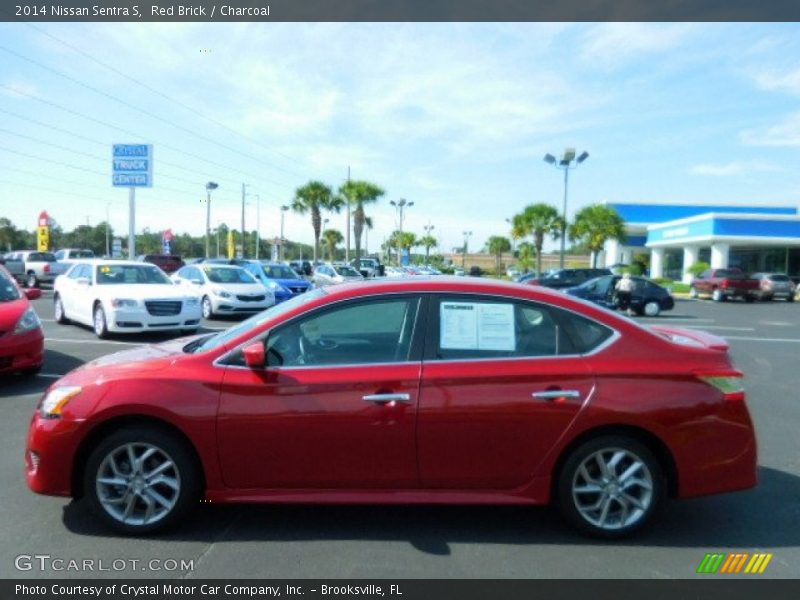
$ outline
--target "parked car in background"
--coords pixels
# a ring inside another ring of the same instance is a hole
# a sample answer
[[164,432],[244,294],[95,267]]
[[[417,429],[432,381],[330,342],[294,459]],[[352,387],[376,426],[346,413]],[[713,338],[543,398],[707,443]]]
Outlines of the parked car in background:
[[324,286],[344,283],[347,281],[363,281],[364,279],[361,273],[351,266],[342,264],[332,263],[328,264],[322,264],[316,267],[312,277],[312,281],[315,285]]
[[140,256],[139,260],[156,265],[166,273],[170,274],[178,270],[185,265],[185,264],[180,255],[164,254],[150,254]]
[[474,265],[470,267],[469,272],[469,276],[472,277],[482,277],[483,275],[483,270],[478,266]]
[[355,268],[366,278],[371,278],[384,276],[385,268],[378,258],[363,257],[357,261],[353,259],[350,264]]
[[539,272],[535,271],[530,271],[519,275],[515,280],[518,283],[524,283],[532,279],[539,279]]
[[88,259],[95,258],[94,252],[90,249],[73,249],[69,248],[67,249],[60,249],[54,253],[57,261],[61,262],[68,261],[73,262],[77,259]]
[[314,269],[310,261],[306,260],[294,260],[289,262],[289,265],[294,271],[302,276],[306,276],[309,277],[313,275]]
[[39,317],[29,301],[41,297],[41,290],[34,288],[23,290],[15,279],[4,267],[0,265],[0,374],[17,373],[32,375],[38,373],[44,361],[44,336]]
[[21,258],[16,258],[12,255],[15,254],[10,252],[0,256],[0,265],[4,266],[9,274],[19,283],[24,284],[26,279],[25,264]]
[[709,269],[694,277],[690,285],[690,296],[695,299],[702,295],[709,295],[714,302],[719,302],[739,297],[747,302],[754,302],[760,294],[761,286],[760,281],[749,276],[738,268],[727,268],[725,269]]
[[[653,317],[666,310],[672,310],[674,306],[674,299],[669,290],[658,284],[643,277],[632,276],[634,284],[631,294],[630,307],[637,315]],[[613,310],[618,310],[618,303],[615,292],[615,286],[622,276],[618,275],[606,275],[588,281],[578,286],[565,289],[567,294],[590,301]]]
[[262,311],[275,304],[275,295],[243,268],[238,266],[216,264],[186,265],[171,276],[172,280],[200,298],[203,319],[211,319],[218,315],[249,314]]
[[543,277],[527,279],[523,282],[529,285],[539,285],[553,289],[563,289],[580,285],[588,280],[603,276],[612,274],[611,270],[604,268],[568,268],[564,269],[556,269],[547,273]]
[[507,276],[513,279],[516,279],[522,275],[522,274],[518,267],[514,266],[511,266],[506,269],[506,276]]
[[786,274],[780,273],[755,273],[751,277],[759,281],[760,289],[758,296],[760,300],[764,300],[783,299],[789,302],[793,302],[795,297],[796,287],[792,281]]
[[6,261],[20,261],[24,264],[22,276],[17,279],[30,288],[37,287],[42,283],[51,283],[59,273],[55,256],[52,252],[41,252],[33,250],[17,251],[6,254]]
[[242,266],[258,281],[274,294],[276,303],[282,302],[300,294],[304,293],[313,288],[313,284],[304,279],[289,266],[283,263],[254,260],[248,260]]
[[194,333],[200,325],[201,312],[199,299],[196,294],[180,286],[175,285],[163,271],[154,265],[142,262],[98,259],[88,259],[75,262],[67,273],[57,279],[54,288],[54,310],[56,322],[66,324],[72,321],[92,327],[98,338],[105,338],[112,333],[129,333],[178,330],[187,333]]
[[410,278],[314,289],[222,332],[138,348],[92,362],[53,383],[31,417],[25,454],[26,484],[36,493],[81,497],[100,522],[129,534],[144,535],[177,524],[206,499],[214,503],[265,502],[555,505],[568,523],[586,534],[608,538],[628,536],[653,520],[668,497],[689,498],[749,488],[757,485],[757,445],[740,372],[733,366],[725,340],[699,330],[639,325],[610,311],[546,289],[477,278]]
[[392,266],[385,266],[385,271],[384,276],[390,278],[397,278],[408,277],[408,274],[402,269],[398,267]]
[[464,268],[462,267],[455,267],[453,272],[454,276],[465,276],[466,272]]

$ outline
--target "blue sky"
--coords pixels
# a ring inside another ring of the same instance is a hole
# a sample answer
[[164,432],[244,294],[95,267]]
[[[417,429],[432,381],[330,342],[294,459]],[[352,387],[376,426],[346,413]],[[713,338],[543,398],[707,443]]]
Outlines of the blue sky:
[[[107,209],[114,228],[127,232],[127,191],[110,187],[110,144],[143,141],[155,145],[155,187],[138,192],[137,228],[205,231],[204,182],[219,181],[211,223],[240,224],[240,183],[260,197],[262,236],[273,237],[279,230],[279,205],[289,202],[295,188],[313,177],[338,187],[351,166],[353,177],[372,180],[387,189],[387,198],[369,210],[376,224],[369,241],[372,249],[396,227],[396,215],[387,200],[405,198],[416,203],[407,213],[404,228],[420,234],[430,221],[445,252],[462,243],[462,231],[474,231],[470,248],[480,247],[491,234],[507,234],[506,219],[532,201],[561,205],[563,178],[541,158],[570,146],[591,156],[570,178],[570,213],[586,204],[603,201],[657,201],[800,204],[800,25],[782,24],[35,24],[0,24],[0,214],[31,229],[43,208],[66,228],[103,220]],[[312,241],[310,219],[289,214],[285,223],[288,238]],[[249,197],[247,224],[256,223],[255,197]],[[344,216],[333,215],[329,226],[344,230]],[[145,86],[119,75],[125,72]]]

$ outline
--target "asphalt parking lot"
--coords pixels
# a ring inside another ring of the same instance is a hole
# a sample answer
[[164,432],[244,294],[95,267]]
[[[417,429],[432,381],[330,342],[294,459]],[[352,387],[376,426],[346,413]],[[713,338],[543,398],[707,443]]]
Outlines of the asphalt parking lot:
[[[800,376],[800,303],[714,304],[708,301],[679,300],[674,311],[641,322],[703,329],[729,339],[735,363],[747,374],[748,402],[756,424],[760,449],[760,485],[754,490],[694,500],[669,502],[654,526],[636,538],[611,543],[591,541],[572,532],[550,509],[506,507],[256,506],[199,506],[192,520],[176,531],[153,538],[135,539],[118,536],[96,523],[82,503],[36,495],[28,491],[23,476],[23,456],[28,420],[43,390],[59,376],[85,361],[138,344],[161,341],[163,336],[118,337],[109,341],[98,341],[89,329],[58,325],[53,321],[52,294],[48,291],[34,304],[45,325],[47,356],[42,374],[33,379],[0,379],[0,400],[4,410],[0,431],[0,577],[38,577],[343,578],[534,578],[538,577],[691,578],[706,552],[762,551],[775,553],[764,577],[797,577],[800,560]],[[121,571],[61,571],[50,568],[21,571],[14,566],[18,555],[43,555],[66,560],[132,561]],[[168,559],[193,561],[193,570],[172,570]],[[206,328],[224,328],[229,322],[203,322]]]

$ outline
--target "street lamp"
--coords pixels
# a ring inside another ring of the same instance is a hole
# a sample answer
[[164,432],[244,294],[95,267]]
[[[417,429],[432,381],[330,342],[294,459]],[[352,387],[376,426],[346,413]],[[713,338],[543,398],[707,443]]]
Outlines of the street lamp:
[[566,148],[560,160],[548,153],[544,157],[544,161],[564,171],[564,192],[561,231],[560,256],[560,268],[564,268],[565,254],[565,245],[567,210],[568,178],[569,170],[575,168],[586,160],[589,156],[588,152],[584,151],[576,158],[576,150],[573,148]]
[[256,199],[257,214],[256,235],[255,258],[257,261],[259,258],[260,236],[260,194],[253,194]]
[[463,231],[464,239],[463,255],[462,262],[462,267],[465,268],[466,257],[468,248],[468,242],[469,238],[473,235],[473,231]]
[[403,227],[404,211],[406,207],[410,207],[414,205],[414,201],[408,202],[406,199],[402,198],[398,201],[390,200],[390,205],[394,206],[399,214],[399,227],[398,250],[398,267],[401,263],[402,241]]
[[287,204],[280,207],[281,212],[280,231],[280,243],[278,251],[279,255],[279,261],[282,261],[284,252],[283,250],[284,242],[284,221],[285,213],[291,208]]
[[206,226],[205,253],[205,257],[209,259],[210,245],[210,216],[211,196],[211,192],[219,187],[217,183],[209,181],[205,187],[207,194]]

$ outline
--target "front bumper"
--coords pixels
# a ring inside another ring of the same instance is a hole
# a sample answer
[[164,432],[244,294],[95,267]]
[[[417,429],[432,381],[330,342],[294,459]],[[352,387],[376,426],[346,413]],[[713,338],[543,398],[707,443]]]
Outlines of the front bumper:
[[191,306],[184,303],[180,312],[175,315],[158,316],[150,314],[144,306],[114,308],[110,309],[106,308],[108,330],[115,333],[134,333],[164,331],[184,329],[195,329],[199,327],[202,314],[200,305]]
[[239,300],[234,296],[229,298],[225,298],[216,296],[211,297],[213,311],[218,314],[250,314],[260,312],[267,309],[275,304],[275,297],[267,295],[263,301],[243,301]]
[[34,415],[30,424],[25,455],[25,472],[27,485],[33,491],[40,494],[60,496],[72,496],[72,475],[73,463],[83,421],[60,419],[45,419],[40,417],[38,411]]
[[42,330],[38,328],[32,331],[16,335],[9,333],[0,337],[0,374],[38,368],[43,364],[44,354],[44,339]]

